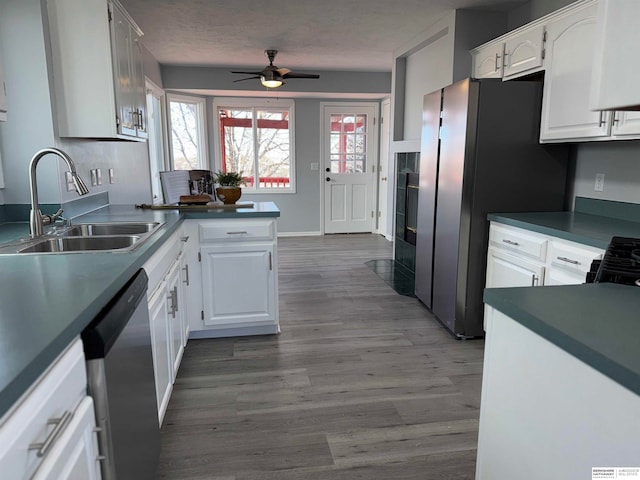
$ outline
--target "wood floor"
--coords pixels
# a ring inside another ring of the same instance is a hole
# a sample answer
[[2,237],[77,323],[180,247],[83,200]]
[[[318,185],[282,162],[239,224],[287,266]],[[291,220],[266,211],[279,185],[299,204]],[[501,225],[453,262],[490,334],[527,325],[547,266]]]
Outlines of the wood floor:
[[339,235],[278,239],[281,335],[189,341],[164,421],[158,478],[170,479],[247,480],[337,480],[470,479],[474,478],[483,349],[483,340],[459,341],[450,336],[417,299],[397,294],[365,265],[366,261],[391,257],[391,244],[377,235]]

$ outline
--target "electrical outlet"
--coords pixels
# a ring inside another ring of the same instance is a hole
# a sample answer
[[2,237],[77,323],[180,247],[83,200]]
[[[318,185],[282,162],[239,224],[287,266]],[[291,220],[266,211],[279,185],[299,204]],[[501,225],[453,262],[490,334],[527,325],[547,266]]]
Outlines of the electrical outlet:
[[92,186],[97,186],[98,182],[97,175],[97,171],[96,169],[92,169],[90,170],[91,178],[91,182]]
[[97,170],[96,168],[97,185],[102,185],[102,177],[101,170],[99,167]]
[[113,168],[109,168],[109,182],[110,184],[114,184],[115,183],[114,170]]
[[68,192],[73,191],[75,190],[75,186],[72,179],[71,172],[67,171],[66,173],[65,171],[65,176],[66,188]]
[[597,173],[595,177],[595,181],[594,190],[598,192],[603,192],[604,190],[605,174],[603,173]]

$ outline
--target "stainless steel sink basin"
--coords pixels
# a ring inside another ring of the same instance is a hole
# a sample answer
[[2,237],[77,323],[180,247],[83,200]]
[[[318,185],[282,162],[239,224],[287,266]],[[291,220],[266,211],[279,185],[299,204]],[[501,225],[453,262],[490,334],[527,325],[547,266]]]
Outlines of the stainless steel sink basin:
[[67,237],[86,236],[102,236],[125,235],[137,235],[149,233],[161,225],[159,222],[142,223],[134,222],[120,222],[116,223],[90,223],[74,225],[67,230],[57,235]]
[[133,249],[142,238],[137,235],[118,235],[120,236],[68,237],[63,237],[47,238],[36,242],[25,248],[18,250],[18,253],[39,253],[62,252],[93,251],[121,250],[128,249]]

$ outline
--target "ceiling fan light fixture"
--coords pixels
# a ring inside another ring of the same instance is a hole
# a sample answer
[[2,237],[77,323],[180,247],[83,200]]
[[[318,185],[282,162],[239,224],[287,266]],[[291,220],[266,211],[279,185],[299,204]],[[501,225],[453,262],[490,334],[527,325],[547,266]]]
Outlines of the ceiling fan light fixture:
[[260,80],[263,86],[267,88],[276,88],[281,87],[283,83],[282,79],[275,75],[273,71],[267,71],[269,72],[264,72],[264,74],[260,76]]

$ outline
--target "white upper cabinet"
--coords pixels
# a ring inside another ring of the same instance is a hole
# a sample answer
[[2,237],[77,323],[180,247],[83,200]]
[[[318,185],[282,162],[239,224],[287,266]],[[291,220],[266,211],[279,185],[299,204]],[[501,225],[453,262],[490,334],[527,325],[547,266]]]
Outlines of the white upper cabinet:
[[503,74],[503,64],[504,42],[494,42],[483,47],[477,49],[473,55],[473,68],[474,78],[502,78]]
[[2,60],[0,57],[0,121],[6,121],[7,117],[7,112],[6,91],[6,87],[4,81],[3,71],[2,66]]
[[543,99],[540,141],[562,141],[595,137],[607,137],[610,131],[609,113],[593,111],[589,108],[590,85],[593,51],[595,47],[596,15],[596,4],[588,4],[584,7],[547,25],[546,62],[546,72],[543,93]]
[[507,38],[505,44],[503,77],[506,79],[512,78],[516,75],[525,72],[528,74],[538,70],[543,66],[544,50],[545,30],[543,25],[537,25],[526,30],[512,37]]
[[58,133],[60,137],[140,139],[147,139],[145,101],[140,40],[142,33],[120,4],[114,0],[47,0],[47,9],[50,32],[52,70]]
[[638,62],[638,48],[640,44],[640,28],[638,28],[638,18],[640,18],[640,2],[636,0],[600,0],[597,16],[596,41],[593,63],[593,74],[590,107],[596,110],[621,110],[631,108],[635,110],[640,110],[640,90],[637,85],[640,77],[640,62]]

